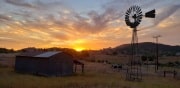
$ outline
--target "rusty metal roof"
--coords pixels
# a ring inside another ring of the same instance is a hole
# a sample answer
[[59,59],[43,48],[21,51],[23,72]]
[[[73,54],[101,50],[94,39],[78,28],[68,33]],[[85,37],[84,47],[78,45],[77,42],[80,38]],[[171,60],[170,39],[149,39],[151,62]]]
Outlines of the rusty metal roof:
[[51,51],[47,52],[34,56],[35,57],[50,57],[59,53],[61,53],[61,51]]

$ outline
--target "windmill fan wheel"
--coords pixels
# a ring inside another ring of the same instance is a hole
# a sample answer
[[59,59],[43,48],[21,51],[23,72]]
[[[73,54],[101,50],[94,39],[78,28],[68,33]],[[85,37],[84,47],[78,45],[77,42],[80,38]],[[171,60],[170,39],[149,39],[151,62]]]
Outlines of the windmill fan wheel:
[[140,7],[135,5],[135,6],[130,7],[127,11],[125,16],[125,20],[126,24],[132,28],[136,28],[140,23],[142,19],[142,15],[143,17],[142,12]]

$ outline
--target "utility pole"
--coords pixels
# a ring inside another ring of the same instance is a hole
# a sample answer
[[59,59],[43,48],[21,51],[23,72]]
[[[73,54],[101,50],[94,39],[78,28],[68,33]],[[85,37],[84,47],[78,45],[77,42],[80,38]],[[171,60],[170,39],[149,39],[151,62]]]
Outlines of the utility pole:
[[156,42],[156,54],[155,67],[155,73],[158,69],[159,61],[159,49],[158,44],[159,46],[158,42],[158,38],[162,36],[161,35],[157,35],[152,37],[155,38]]

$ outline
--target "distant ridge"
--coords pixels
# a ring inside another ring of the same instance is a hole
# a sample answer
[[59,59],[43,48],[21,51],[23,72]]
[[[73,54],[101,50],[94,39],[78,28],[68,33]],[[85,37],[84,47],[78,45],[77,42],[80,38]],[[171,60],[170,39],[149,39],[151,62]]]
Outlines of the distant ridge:
[[[144,54],[153,54],[154,53],[156,48],[156,44],[151,42],[143,42],[138,44],[139,48],[139,53]],[[160,54],[174,54],[178,52],[180,52],[180,46],[174,46],[163,44],[159,44],[159,50]],[[125,44],[118,46],[112,49],[118,52],[124,52],[128,54],[130,54],[131,50],[131,44]]]

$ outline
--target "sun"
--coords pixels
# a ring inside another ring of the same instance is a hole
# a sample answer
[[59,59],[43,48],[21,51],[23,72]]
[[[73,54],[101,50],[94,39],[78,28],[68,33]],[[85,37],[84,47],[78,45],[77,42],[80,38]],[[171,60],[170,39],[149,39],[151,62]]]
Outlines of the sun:
[[86,49],[82,47],[75,47],[74,49],[79,52],[80,52]]

